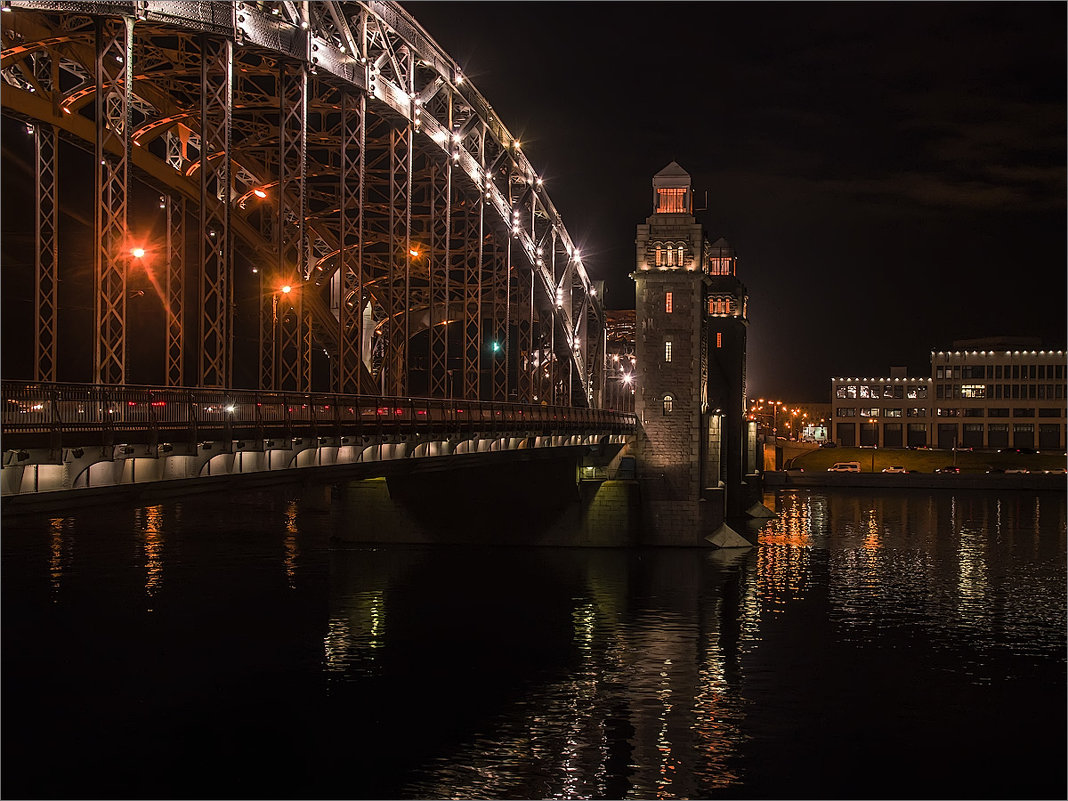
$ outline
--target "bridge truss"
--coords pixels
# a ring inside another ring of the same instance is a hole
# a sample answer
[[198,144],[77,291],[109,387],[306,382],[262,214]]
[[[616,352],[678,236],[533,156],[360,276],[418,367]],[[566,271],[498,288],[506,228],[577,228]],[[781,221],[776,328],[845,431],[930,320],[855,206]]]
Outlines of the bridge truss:
[[[2,0],[2,113],[24,124],[33,141],[33,376],[4,376],[46,382],[87,380],[65,364],[60,342],[60,282],[78,280],[62,229],[60,207],[90,183],[93,203],[91,298],[92,384],[152,384],[287,391],[443,398],[600,407],[604,390],[605,316],[578,250],[520,144],[456,64],[402,7],[393,2],[198,2],[193,0],[113,2]],[[131,326],[132,286],[148,284],[160,325],[146,332]],[[157,374],[140,376],[129,351],[151,338]],[[235,382],[235,364],[252,377]]]

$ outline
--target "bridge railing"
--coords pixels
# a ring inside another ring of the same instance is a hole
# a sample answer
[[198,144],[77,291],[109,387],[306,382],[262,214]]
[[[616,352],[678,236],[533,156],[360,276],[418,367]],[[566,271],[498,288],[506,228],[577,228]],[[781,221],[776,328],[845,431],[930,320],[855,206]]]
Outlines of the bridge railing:
[[265,392],[242,390],[22,382],[6,380],[0,383],[3,435],[54,435],[102,432],[155,432],[160,438],[189,439],[228,436],[280,436],[308,432],[321,435],[436,431],[445,434],[513,432],[535,430],[558,433],[586,431],[629,433],[636,425],[635,415],[611,410],[450,399],[402,398],[312,393]]

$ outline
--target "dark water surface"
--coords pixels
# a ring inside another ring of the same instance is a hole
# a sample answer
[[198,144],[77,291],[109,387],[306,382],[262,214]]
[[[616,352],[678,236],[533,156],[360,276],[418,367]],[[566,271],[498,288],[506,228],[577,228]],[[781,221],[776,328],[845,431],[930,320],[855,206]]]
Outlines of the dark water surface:
[[3,794],[4,798],[623,798],[1065,798],[1066,789],[1066,499],[1060,494],[786,489],[765,499],[782,514],[759,528],[760,547],[741,552],[445,547],[363,548],[330,539],[358,509],[309,514],[277,493],[199,498],[138,509],[5,521],[2,532]]

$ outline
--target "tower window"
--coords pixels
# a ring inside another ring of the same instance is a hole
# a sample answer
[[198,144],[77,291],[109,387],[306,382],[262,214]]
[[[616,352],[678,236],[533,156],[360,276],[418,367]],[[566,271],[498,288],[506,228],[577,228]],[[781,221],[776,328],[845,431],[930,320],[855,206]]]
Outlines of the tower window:
[[672,362],[672,343],[670,339],[665,342],[664,354],[664,358],[665,362]]
[[655,265],[659,267],[663,265],[663,251],[662,246],[658,244],[655,248]]
[[665,293],[665,313],[672,313],[673,309],[673,294],[670,290]]
[[661,188],[657,189],[658,197],[658,202],[657,213],[684,213],[688,210],[685,207],[685,188],[681,187],[677,188]]
[[663,401],[663,414],[666,415],[672,412],[673,406],[673,397],[669,394],[664,396]]
[[716,332],[716,347],[721,349],[722,345],[722,332]]
[[667,249],[667,266],[674,266],[675,260],[674,262],[675,250],[673,246],[669,246]]
[[684,265],[684,247],[680,245],[677,248],[677,265],[680,267]]

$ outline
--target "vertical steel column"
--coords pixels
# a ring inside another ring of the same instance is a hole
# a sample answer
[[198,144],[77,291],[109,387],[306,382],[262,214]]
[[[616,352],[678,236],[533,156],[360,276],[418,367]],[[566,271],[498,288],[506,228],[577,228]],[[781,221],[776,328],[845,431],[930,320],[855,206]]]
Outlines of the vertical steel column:
[[360,393],[363,296],[362,243],[361,233],[363,224],[365,149],[365,95],[343,92],[341,100],[339,198],[339,266],[338,351],[333,367],[335,375],[333,385],[336,391],[343,393]]
[[431,173],[431,203],[430,252],[428,256],[429,311],[429,327],[428,394],[432,397],[447,397],[449,388],[448,375],[448,344],[450,304],[449,270],[451,261],[452,171],[452,160],[448,159],[442,163],[433,165]]
[[59,218],[57,161],[58,138],[56,129],[50,125],[34,123],[36,175],[35,293],[37,302],[35,306],[35,381],[56,381],[57,359],[58,287],[58,224]]
[[[410,285],[411,239],[412,132],[409,124],[402,128],[391,128],[389,134],[389,179],[390,197],[389,220],[389,258],[386,297],[386,353],[384,359],[386,373],[385,394],[397,397],[407,394],[407,340],[409,331],[408,310]],[[397,284],[403,275],[403,293],[399,291]]]
[[95,171],[96,204],[94,217],[96,246],[94,259],[96,342],[94,357],[94,380],[99,383],[120,384],[125,381],[126,284],[129,259],[127,236],[128,183],[130,139],[130,96],[132,84],[133,21],[129,18],[99,19],[96,24],[96,126]]
[[534,311],[533,304],[534,279],[535,275],[532,269],[526,272],[519,268],[514,284],[515,290],[515,299],[518,359],[517,390],[517,400],[521,403],[532,403],[535,394],[536,380],[534,371],[538,368],[534,357],[533,334]]
[[310,331],[304,308],[303,293],[312,289],[305,284],[308,272],[306,227],[307,207],[306,189],[307,75],[304,65],[290,66],[281,64],[278,73],[279,117],[279,158],[277,196],[276,238],[278,257],[278,279],[292,288],[283,302],[291,304],[292,313],[283,318],[293,322],[280,328],[281,344],[278,354],[277,373],[278,388],[305,392],[310,390]]
[[232,110],[232,42],[202,34],[201,39],[201,96],[200,119],[201,130],[200,179],[201,199],[199,241],[200,269],[200,327],[198,385],[205,387],[227,387],[231,386],[231,339],[232,251],[230,238]]
[[263,390],[277,390],[277,359],[278,313],[277,308],[279,300],[277,282],[266,275],[265,270],[260,270],[259,276],[259,388]]
[[506,235],[507,239],[502,249],[499,237],[495,233],[490,235],[491,249],[490,253],[491,331],[492,340],[488,350],[491,367],[491,399],[497,401],[506,401],[508,397],[508,362],[507,358],[508,328],[508,295],[510,287],[511,235]]
[[482,327],[482,283],[484,202],[468,198],[464,219],[465,239],[463,324],[463,359],[462,398],[470,400],[480,399],[480,386]]
[[165,381],[167,386],[184,386],[184,316],[185,266],[185,198],[167,195],[165,200],[167,224],[167,253],[165,295],[166,334]]

